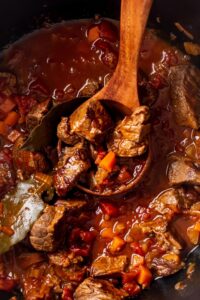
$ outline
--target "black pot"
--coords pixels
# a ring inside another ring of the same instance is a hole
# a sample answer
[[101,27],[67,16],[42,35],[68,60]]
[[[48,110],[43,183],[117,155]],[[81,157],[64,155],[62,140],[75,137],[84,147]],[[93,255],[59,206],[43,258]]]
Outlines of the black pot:
[[[56,22],[65,19],[91,18],[97,13],[105,17],[119,19],[120,4],[120,0],[30,0],[0,0],[0,48],[1,48],[25,34],[40,26],[45,20]],[[200,11],[200,4],[199,0],[155,0],[151,14],[150,21],[153,25],[160,28],[168,34],[171,32],[176,33],[180,46],[183,41],[187,39],[184,34],[179,32],[174,26],[174,22],[179,22],[194,35],[194,40],[200,42],[200,23],[199,19]],[[150,289],[143,292],[137,299],[144,300],[200,300],[200,250],[197,248],[189,257],[187,263],[192,262],[196,262],[196,267],[191,279],[186,280],[186,270],[183,270],[172,276],[154,281]],[[173,286],[180,280],[184,280],[187,286],[182,290],[176,291]],[[12,296],[0,292],[0,300],[7,300]],[[156,23],[156,17],[160,17],[161,24]],[[195,58],[195,63],[199,64],[199,60]]]

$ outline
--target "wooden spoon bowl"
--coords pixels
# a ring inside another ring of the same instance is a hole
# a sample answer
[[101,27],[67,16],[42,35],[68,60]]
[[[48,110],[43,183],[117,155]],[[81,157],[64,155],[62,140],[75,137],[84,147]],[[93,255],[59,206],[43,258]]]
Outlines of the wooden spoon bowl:
[[[112,107],[116,107],[121,112],[127,115],[132,113],[137,108],[140,106],[138,94],[137,82],[138,62],[139,55],[142,39],[153,0],[122,0],[121,3],[120,32],[120,44],[118,64],[110,80],[106,86],[91,98],[86,101],[102,101]],[[151,162],[151,152],[149,147],[145,162],[141,171],[138,176],[126,184],[120,186],[114,191],[105,191],[101,193],[93,191],[77,183],[77,187],[87,193],[98,196],[108,196],[120,194],[131,190],[141,182],[149,167]]]

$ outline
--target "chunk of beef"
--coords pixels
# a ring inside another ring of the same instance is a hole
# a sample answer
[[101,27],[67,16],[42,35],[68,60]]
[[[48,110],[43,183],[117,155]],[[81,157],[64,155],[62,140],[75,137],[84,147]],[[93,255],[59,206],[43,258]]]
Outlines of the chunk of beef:
[[59,252],[48,254],[49,260],[51,264],[58,266],[65,267],[65,268],[73,265],[82,263],[83,262],[83,258],[84,257],[75,255],[75,253],[71,252],[63,251],[59,251]]
[[82,200],[77,200],[73,199],[75,200],[57,200],[55,204],[55,206],[60,206],[60,205],[65,207],[66,211],[69,213],[79,212],[84,208],[86,207],[87,203],[86,201]]
[[99,101],[88,101],[84,103],[77,109],[76,109],[70,117],[70,122],[71,132],[83,137],[93,143],[99,143],[108,130],[112,127],[112,122],[110,117],[105,109],[101,104]]
[[100,276],[105,276],[110,275],[119,274],[124,271],[127,264],[127,256],[123,255],[120,255],[115,257],[105,256],[101,256],[96,259],[92,264],[90,272],[91,276],[95,276],[93,277]]
[[91,79],[87,79],[85,83],[81,89],[79,91],[77,96],[80,97],[90,97],[94,95],[100,88],[99,83],[96,81]]
[[178,185],[185,184],[196,185],[200,185],[200,166],[196,163],[194,163],[191,159],[181,156],[173,156],[172,161],[169,166],[168,171],[168,178],[171,185]]
[[200,71],[195,66],[191,65],[180,65],[171,68],[170,75],[169,74],[171,89],[170,88],[171,93],[172,105],[176,118],[178,124],[183,126],[187,126],[196,129],[200,128],[200,83],[199,85],[200,79]]
[[0,72],[0,92],[7,96],[9,96],[15,93],[16,93],[16,85],[17,83],[16,76],[10,73],[6,72]]
[[57,133],[58,139],[59,139],[63,142],[69,145],[75,145],[78,141],[79,143],[80,139],[78,135],[74,134],[71,133],[70,130],[69,118],[67,117],[63,117],[58,125],[57,129]]
[[173,274],[182,268],[183,266],[182,262],[180,258],[180,251],[182,248],[180,244],[179,243],[170,232],[167,232],[163,233],[157,233],[155,237],[155,239],[157,242],[154,248],[148,251],[148,252],[145,257],[145,261],[148,267],[149,268],[153,270],[155,275],[158,276],[167,276]]
[[149,117],[149,108],[145,106],[141,106],[133,112],[131,116],[126,116],[116,127],[108,143],[108,149],[114,151],[118,156],[125,157],[132,157],[136,156],[141,155],[147,150],[148,144],[147,137],[146,137],[150,130],[150,126],[151,125],[147,124]]
[[49,166],[48,163],[45,158],[44,155],[38,152],[34,152],[27,150],[21,149],[22,146],[24,142],[24,137],[20,136],[15,143],[13,149],[13,162],[14,166],[18,173],[18,176],[20,172],[20,177],[27,178],[29,178],[31,174],[32,174],[36,172],[44,172],[48,171]]
[[90,278],[87,278],[79,285],[74,294],[74,300],[119,300],[123,299],[127,296],[126,292],[123,291],[116,288],[109,282],[105,280],[98,280]]
[[34,224],[31,230],[30,235],[30,240],[31,244],[36,250],[40,251],[44,251],[51,252],[56,250],[62,243],[64,241],[67,230],[66,215],[66,211],[65,207],[60,205],[61,206],[47,206],[44,211],[42,215],[39,218]]
[[149,206],[159,212],[160,214],[165,215],[167,216],[168,220],[172,218],[174,214],[178,212],[179,210],[181,200],[182,201],[181,197],[182,198],[177,189],[172,188],[165,191],[160,194],[151,202]]
[[1,197],[13,187],[15,183],[15,173],[13,168],[12,159],[12,154],[10,150],[6,149],[0,151],[0,197]]
[[87,150],[84,144],[80,143],[73,147],[66,147],[63,154],[56,167],[55,170],[53,178],[56,191],[59,196],[63,196],[67,194],[73,187],[79,179],[82,174],[87,171],[90,166],[90,162],[89,162]]
[[158,276],[168,276],[173,274],[180,270],[183,266],[184,265],[181,261],[181,260],[177,255],[173,253],[168,253],[170,254],[162,255],[164,256],[157,258],[156,256],[152,261],[151,268],[153,269],[157,277]]
[[28,130],[31,131],[35,126],[39,125],[41,121],[44,116],[48,111],[50,107],[50,100],[48,99],[42,102],[37,104],[37,105],[33,107],[26,117],[26,125]]
[[149,106],[151,105],[157,100],[158,96],[158,90],[155,88],[153,86],[148,80],[147,76],[140,70],[139,69],[138,78],[138,85],[139,99],[141,99],[142,104],[145,105]]

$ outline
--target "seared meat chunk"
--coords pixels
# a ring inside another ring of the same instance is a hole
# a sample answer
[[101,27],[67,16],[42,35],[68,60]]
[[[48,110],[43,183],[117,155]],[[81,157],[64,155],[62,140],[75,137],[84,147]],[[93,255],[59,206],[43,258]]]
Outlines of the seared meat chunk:
[[99,143],[105,134],[112,126],[112,122],[110,117],[105,109],[101,104],[99,101],[88,101],[84,103],[74,111],[70,117],[70,122],[71,132],[83,137],[93,143]]
[[84,85],[83,86],[79,91],[77,96],[80,97],[90,97],[94,95],[100,88],[99,83],[96,81],[91,79],[87,79]]
[[16,93],[16,85],[17,83],[16,76],[11,73],[5,72],[0,72],[0,90],[4,95],[9,96],[12,94]]
[[50,100],[48,99],[44,101],[40,103],[39,103],[31,109],[31,110],[26,117],[26,121],[27,129],[30,131],[36,126],[40,124],[41,121],[44,116],[48,111],[50,107]]
[[57,200],[55,204],[56,206],[60,206],[60,205],[65,207],[66,211],[70,213],[77,212],[79,212],[86,206],[87,202],[83,200]]
[[119,300],[123,299],[127,296],[126,292],[125,292],[114,287],[111,283],[106,280],[98,280],[90,278],[87,278],[79,285],[74,294],[74,300]]
[[63,196],[67,194],[73,187],[79,179],[82,174],[87,171],[90,166],[90,162],[89,162],[87,150],[84,144],[80,143],[73,147],[66,147],[62,156],[57,165],[53,178],[56,191],[59,196]]
[[157,233],[155,237],[156,242],[156,247],[148,252],[147,253],[145,257],[145,261],[148,267],[149,268],[153,270],[155,275],[158,276],[167,276],[173,274],[179,270],[183,267],[183,263],[181,261],[180,255],[180,251],[182,248],[180,244],[179,243],[170,232],[167,232],[163,233]]
[[200,79],[200,71],[195,66],[191,65],[180,65],[171,68],[170,75],[169,74],[171,89],[171,93],[172,105],[176,118],[178,124],[183,126],[187,126],[196,129],[200,128],[200,83],[199,85]]
[[132,157],[136,156],[141,155],[146,152],[148,145],[147,137],[146,137],[150,130],[150,124],[147,124],[149,117],[149,108],[145,106],[141,106],[133,112],[131,116],[126,116],[116,127],[108,143],[108,149],[114,151],[118,156],[125,157]]
[[168,178],[171,185],[178,185],[185,184],[196,185],[200,185],[200,166],[196,163],[191,160],[191,159],[181,156],[173,156],[172,161],[169,166],[168,173]]
[[173,188],[171,188],[158,195],[150,204],[149,206],[154,209],[161,214],[167,216],[168,219],[171,219],[175,213],[177,213],[179,210],[180,203],[182,199],[181,194],[180,196],[179,191]]
[[5,150],[0,151],[0,197],[1,197],[7,192],[8,192],[15,183],[15,173],[13,168],[11,151],[7,149],[3,149]]
[[183,264],[182,264],[179,256],[173,253],[168,253],[159,258],[155,257],[152,261],[151,267],[154,271],[157,277],[158,276],[168,276],[173,274],[180,270],[183,266]]
[[65,268],[70,266],[78,264],[83,262],[83,258],[82,256],[78,256],[76,255],[72,252],[63,251],[59,251],[59,252],[48,254],[49,260],[51,264],[58,266],[65,267]]
[[127,263],[127,258],[125,255],[122,255],[114,257],[106,256],[101,256],[96,259],[92,264],[90,272],[91,276],[95,276],[93,277],[100,276],[105,276],[110,275],[119,274],[124,271]]
[[66,210],[64,206],[50,206],[48,205],[45,209],[43,213],[39,218],[34,224],[31,230],[30,235],[30,240],[31,244],[36,250],[40,251],[44,251],[51,252],[56,250],[60,244],[64,241],[67,229],[66,216]]
[[44,172],[48,171],[49,166],[43,154],[42,154],[38,152],[34,152],[27,150],[21,149],[22,146],[24,142],[24,138],[23,137],[19,137],[15,143],[13,149],[13,162],[14,166],[18,173],[18,176],[20,172],[20,177],[25,178],[29,178],[31,174],[35,173],[36,172]]
[[63,142],[69,145],[74,145],[81,140],[80,139],[76,134],[72,134],[70,131],[69,117],[63,117],[58,125],[57,129],[57,133],[58,139],[59,139]]

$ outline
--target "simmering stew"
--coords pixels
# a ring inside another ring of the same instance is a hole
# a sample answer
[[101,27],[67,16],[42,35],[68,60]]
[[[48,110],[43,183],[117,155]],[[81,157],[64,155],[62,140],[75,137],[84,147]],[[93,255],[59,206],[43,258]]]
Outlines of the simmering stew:
[[[122,116],[98,101],[83,104],[72,111],[63,109],[63,103],[75,98],[92,96],[108,82],[116,66],[118,58],[119,38],[118,24],[109,20],[97,19],[59,23],[54,25],[47,24],[42,28],[22,38],[2,51],[0,63],[0,274],[0,290],[12,293],[15,300],[21,292],[25,300],[101,300],[124,299],[139,294],[143,289],[150,288],[151,281],[157,277],[170,275],[183,268],[185,255],[199,242],[200,228],[200,132],[200,70],[190,62],[189,57],[160,37],[160,33],[152,29],[146,30],[140,54],[138,74],[138,86],[141,106],[129,116]],[[144,165],[148,149],[152,152],[152,164],[142,182],[130,192],[117,196],[111,195],[117,190],[126,190],[127,185],[138,176]],[[79,185],[101,193],[102,197],[88,195],[79,189]],[[32,144],[27,147],[26,140],[32,139]]]

